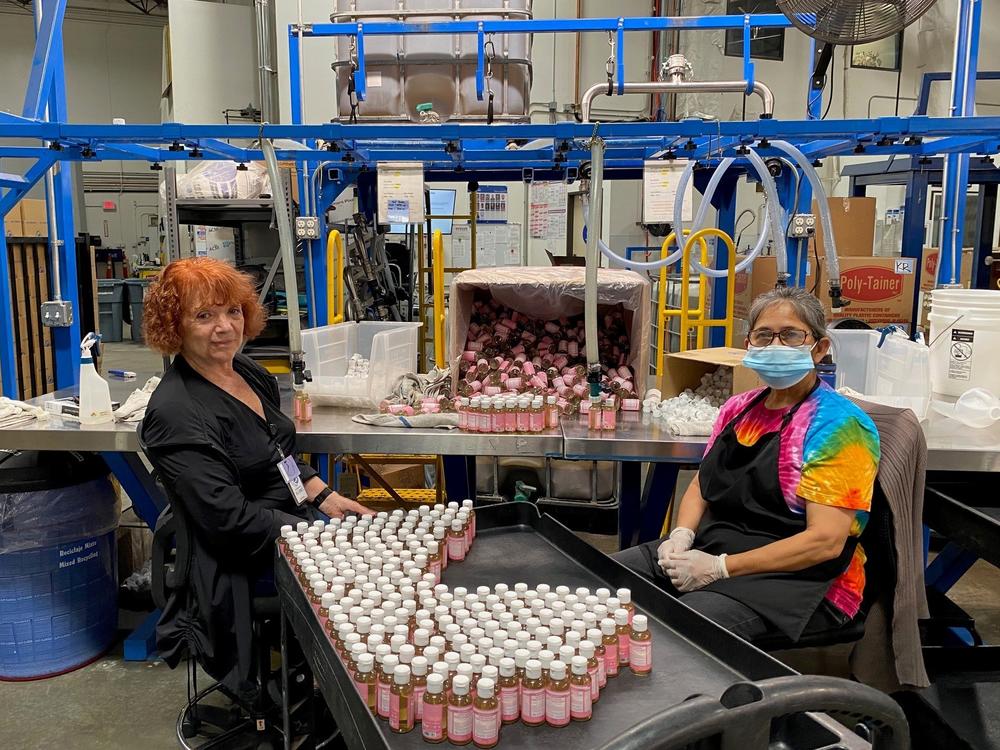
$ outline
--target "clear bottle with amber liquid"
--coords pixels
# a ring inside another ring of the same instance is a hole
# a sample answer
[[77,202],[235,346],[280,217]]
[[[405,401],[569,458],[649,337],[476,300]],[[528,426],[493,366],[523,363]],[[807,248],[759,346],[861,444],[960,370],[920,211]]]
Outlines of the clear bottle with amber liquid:
[[400,664],[393,669],[393,683],[390,689],[390,699],[389,722],[390,730],[396,733],[406,733],[413,730],[415,724],[414,717],[413,694],[411,682],[411,672],[408,666]]
[[525,676],[521,683],[521,721],[528,726],[540,726],[546,722],[546,682],[542,677],[542,669],[541,662],[535,659],[529,659],[525,668]]
[[448,738],[451,743],[457,745],[465,745],[470,743],[472,739],[473,719],[473,700],[470,694],[469,678],[463,675],[456,675],[452,680],[451,696],[448,703],[447,722]]
[[495,695],[495,684],[491,678],[482,677],[478,682],[476,688],[476,696],[473,703],[473,742],[476,747],[486,749],[495,747],[499,740],[499,733],[501,721],[499,703]]
[[580,656],[587,660],[587,670],[588,674],[591,679],[591,700],[592,704],[598,702],[600,697],[599,669],[600,664],[596,654],[595,644],[589,640],[584,640],[580,642],[579,651]]
[[609,618],[604,618],[601,623],[602,640],[605,652],[604,658],[606,674],[608,678],[617,676],[619,669],[618,642],[618,637],[617,628],[614,620]]
[[520,689],[516,671],[516,663],[513,658],[505,657],[500,659],[499,666],[499,676],[498,689],[502,723],[509,724],[516,722],[520,716]]
[[382,664],[377,676],[377,714],[379,718],[388,719],[390,710],[390,701],[391,689],[393,685],[395,667],[399,665],[399,661],[397,656],[391,653],[385,655],[382,660]]
[[652,638],[648,626],[647,618],[643,615],[634,615],[630,635],[630,668],[633,673],[639,676],[648,676],[652,668]]
[[411,674],[411,684],[413,696],[414,722],[420,722],[422,718],[423,697],[426,690],[429,664],[427,659],[423,656],[414,656],[410,664]]
[[570,709],[570,681],[568,677],[566,664],[559,660],[553,660],[549,667],[549,680],[546,689],[546,723],[550,726],[558,728],[567,726],[571,720]]
[[595,658],[598,660],[598,686],[599,690],[604,688],[607,684],[606,650],[603,644],[603,634],[599,627],[588,629],[587,634],[588,638],[594,645]]
[[588,658],[580,655],[572,657],[571,664],[570,689],[570,716],[573,721],[588,721],[592,718],[593,710],[592,685],[592,678],[589,672]]
[[617,608],[614,613],[614,619],[616,627],[616,632],[618,640],[618,662],[620,667],[628,666],[630,657],[629,651],[631,630],[628,611],[623,608]]
[[421,725],[422,734],[424,741],[433,744],[440,744],[448,738],[447,723],[447,711],[448,701],[445,691],[445,677],[439,673],[435,672],[427,677],[427,688],[422,700]]
[[376,696],[377,688],[376,675],[374,667],[374,656],[368,653],[358,655],[356,670],[353,676],[356,688],[369,709],[374,715],[376,712]]

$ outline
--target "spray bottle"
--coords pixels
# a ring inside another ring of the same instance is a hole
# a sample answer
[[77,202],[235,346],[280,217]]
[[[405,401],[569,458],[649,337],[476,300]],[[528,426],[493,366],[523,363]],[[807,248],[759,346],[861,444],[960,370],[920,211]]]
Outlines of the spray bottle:
[[98,374],[94,364],[92,350],[99,345],[101,336],[90,331],[80,344],[81,354],[79,380],[79,416],[81,424],[101,424],[113,421],[112,406],[108,382]]

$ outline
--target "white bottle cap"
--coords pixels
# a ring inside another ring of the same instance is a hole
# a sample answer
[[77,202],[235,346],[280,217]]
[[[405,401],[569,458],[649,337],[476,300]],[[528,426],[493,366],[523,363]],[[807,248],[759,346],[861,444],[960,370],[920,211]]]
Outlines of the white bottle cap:
[[541,663],[544,669],[548,669],[555,659],[555,653],[547,649],[544,649],[539,652],[538,659]]
[[578,599],[582,601],[591,594],[589,588],[583,587],[578,587],[574,592]]
[[556,587],[555,592],[559,597],[564,598],[569,595],[571,591],[568,586],[561,585]]
[[560,660],[568,664],[571,663],[576,654],[576,649],[568,645],[564,645],[559,648],[558,655]]
[[561,680],[566,678],[566,664],[559,660],[553,660],[548,667],[551,680]]
[[337,598],[335,594],[330,592],[326,592],[321,595],[321,608],[328,609],[336,604]]
[[369,653],[360,653],[356,658],[356,663],[358,671],[364,673],[372,671],[374,664],[374,656]]
[[499,660],[498,666],[500,675],[504,677],[510,677],[515,674],[516,664],[515,660],[512,658],[504,657]]
[[443,692],[444,682],[444,677],[439,674],[436,673],[428,675],[427,680],[426,693],[439,694]]
[[384,659],[391,654],[391,647],[387,644],[381,644],[376,647],[375,652],[375,657],[379,664],[384,663]]
[[[363,653],[367,653],[368,649],[367,644],[360,641],[352,642],[350,649],[351,657],[356,661],[358,656]],[[347,640],[350,641],[358,634],[352,634]]]
[[542,666],[540,661],[533,659],[529,659],[526,664],[526,676],[530,679],[539,679],[541,676],[541,672]]
[[504,648],[493,646],[488,651],[488,657],[489,663],[498,666],[500,661],[504,656],[505,652]]
[[470,658],[469,662],[473,669],[473,672],[480,675],[487,662],[486,657],[481,654],[473,654]]
[[420,655],[418,656],[413,656],[410,665],[412,674],[416,676],[422,676],[427,674],[429,661],[425,656]]
[[551,635],[546,638],[545,644],[546,648],[554,653],[558,653],[560,648],[564,645],[563,639],[558,636]]
[[621,607],[621,602],[615,597],[609,597],[604,604],[612,614],[616,610]]
[[528,590],[528,584],[521,582],[515,584],[514,590],[519,596],[523,594]]
[[394,668],[393,674],[394,676],[394,681],[396,685],[407,685],[410,680],[410,668],[405,665],[399,665]]
[[412,663],[412,662],[415,657],[415,647],[408,643],[406,643],[400,647],[399,654],[400,662],[407,665]]
[[604,604],[611,595],[610,589],[601,587],[595,590],[594,594],[596,595],[600,603]]
[[423,626],[414,631],[413,637],[413,641],[415,645],[423,647],[427,646],[429,644],[430,634],[429,630],[425,629]]
[[390,637],[390,643],[391,649],[394,654],[399,654],[402,646],[407,645],[407,640],[405,635],[395,634]]
[[469,692],[470,679],[466,676],[458,675],[452,679],[452,692],[456,695],[467,695]]
[[580,656],[588,660],[594,657],[595,651],[595,646],[593,642],[589,640],[584,640],[580,642],[578,649]]
[[588,640],[595,644],[595,648],[602,643],[602,636],[603,634],[601,628],[592,628],[587,631],[586,635]]
[[282,525],[280,529],[280,536],[287,539],[291,534],[296,533],[294,529],[291,525]]
[[461,658],[459,654],[453,651],[449,651],[444,654],[442,658],[445,663],[447,663],[450,671],[455,671],[461,660]]
[[399,666],[399,661],[397,656],[393,654],[387,654],[382,661],[382,667],[384,672],[388,674],[394,674],[396,666]]
[[460,652],[461,647],[468,644],[468,637],[463,633],[458,633],[452,640],[452,649]]
[[628,625],[628,611],[623,608],[616,608],[614,615],[614,620],[616,625],[620,626],[624,625]]
[[482,699],[488,699],[493,697],[494,693],[494,680],[487,678],[480,678],[477,683],[477,694]]
[[466,643],[461,646],[459,650],[462,662],[471,663],[471,659],[476,653],[476,647],[470,643]]
[[637,632],[645,632],[648,627],[647,618],[643,615],[636,615],[633,617],[632,628]]
[[516,667],[524,669],[530,658],[530,653],[527,649],[519,648],[514,652],[514,659]]
[[[609,618],[603,618],[600,624],[602,635],[613,635],[616,631],[616,621]],[[626,620],[627,622],[627,615]]]
[[370,633],[366,640],[369,651],[373,652],[375,648],[384,643],[384,638],[383,634],[377,633]]
[[581,655],[582,656],[574,656],[571,661],[572,667],[572,673],[575,675],[583,675],[587,674],[588,668],[588,658]]
[[583,633],[575,630],[569,630],[564,637],[565,644],[577,650],[581,641],[583,640]]
[[471,664],[465,663],[460,663],[456,668],[456,674],[470,678],[470,683],[474,672],[473,668]]

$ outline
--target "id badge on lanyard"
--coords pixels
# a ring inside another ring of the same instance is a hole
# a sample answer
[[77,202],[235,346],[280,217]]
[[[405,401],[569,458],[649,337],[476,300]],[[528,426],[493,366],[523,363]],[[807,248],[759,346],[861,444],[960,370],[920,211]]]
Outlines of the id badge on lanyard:
[[308,499],[308,495],[304,487],[300,474],[300,470],[294,456],[285,456],[279,445],[278,450],[281,459],[276,465],[279,472],[298,506],[303,505]]

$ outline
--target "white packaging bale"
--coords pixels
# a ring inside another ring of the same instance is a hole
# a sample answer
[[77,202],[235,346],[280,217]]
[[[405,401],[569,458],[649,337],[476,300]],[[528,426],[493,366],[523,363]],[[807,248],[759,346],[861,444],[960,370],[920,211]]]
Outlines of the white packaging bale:
[[[184,200],[201,199],[236,200],[250,200],[257,199],[264,195],[271,195],[270,181],[266,170],[262,165],[251,162],[246,164],[246,170],[237,169],[237,163],[230,161],[201,161],[185,174],[177,176],[176,183],[177,197]],[[161,184],[161,197],[165,197],[163,188]]]

